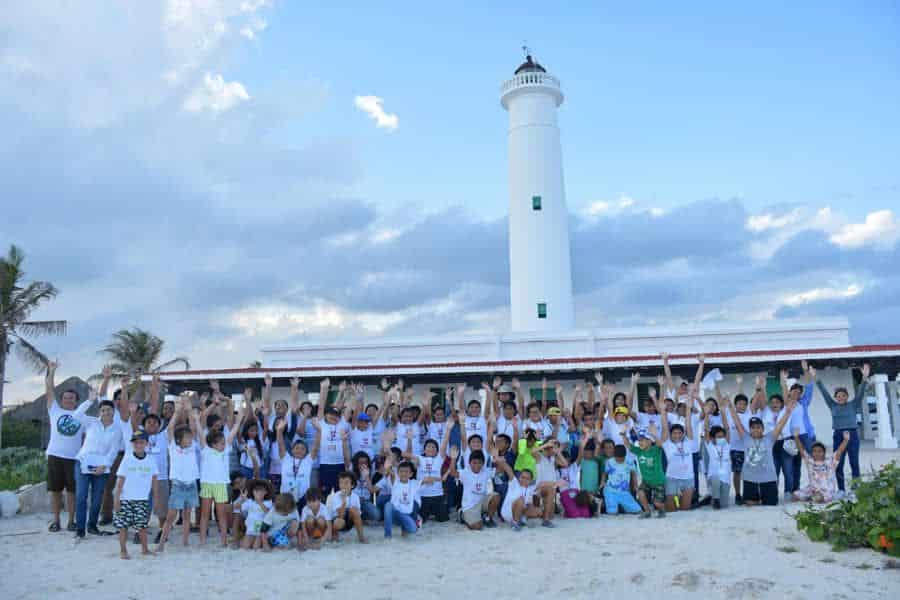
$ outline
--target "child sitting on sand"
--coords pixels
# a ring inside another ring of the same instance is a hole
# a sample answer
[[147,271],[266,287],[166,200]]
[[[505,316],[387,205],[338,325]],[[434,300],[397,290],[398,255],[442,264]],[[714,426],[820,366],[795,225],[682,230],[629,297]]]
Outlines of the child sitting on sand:
[[266,515],[263,520],[262,547],[265,552],[273,548],[288,549],[291,543],[296,539],[298,550],[303,551],[301,543],[299,528],[299,517],[297,513],[295,500],[292,494],[282,493],[276,496],[273,507]]
[[301,544],[303,548],[309,547],[317,550],[321,548],[322,540],[331,538],[331,518],[328,510],[321,500],[321,492],[319,488],[310,488],[307,492],[305,505],[300,516],[302,540]]
[[811,455],[805,451],[803,445],[798,443],[798,447],[802,458],[806,465],[809,482],[807,486],[798,490],[793,493],[793,499],[803,501],[810,501],[814,503],[829,503],[839,498],[840,494],[837,484],[836,473],[838,464],[850,441],[851,435],[849,431],[843,431],[843,440],[829,461],[826,457],[826,447],[820,442],[813,442],[811,449]]
[[272,486],[268,480],[254,479],[247,484],[248,498],[243,504],[246,509],[246,532],[239,546],[243,549],[262,549],[263,520],[273,506],[271,499]]
[[356,476],[351,472],[345,471],[338,474],[338,490],[332,493],[327,499],[326,506],[331,516],[332,522],[332,540],[336,542],[340,539],[340,532],[348,531],[355,526],[360,543],[367,543],[364,533],[361,511],[360,497],[352,492],[356,484]]
[[463,494],[461,504],[461,519],[470,530],[478,530],[484,527],[492,528],[497,526],[493,518],[497,511],[500,499],[499,495],[489,490],[489,484],[493,475],[493,469],[485,467],[485,454],[479,450],[474,451],[470,454],[466,468],[459,471],[456,465],[458,450],[454,446],[451,450],[451,475],[457,478],[463,486]]

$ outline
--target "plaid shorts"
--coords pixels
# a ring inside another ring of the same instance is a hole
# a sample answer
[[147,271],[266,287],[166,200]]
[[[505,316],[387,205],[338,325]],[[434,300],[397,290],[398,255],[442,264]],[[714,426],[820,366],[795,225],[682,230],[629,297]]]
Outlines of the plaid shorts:
[[126,529],[131,527],[139,529],[146,528],[148,524],[150,515],[150,504],[149,500],[122,500],[120,503],[120,509],[115,515],[113,521],[114,526],[119,529]]
[[639,489],[645,493],[648,502],[663,502],[665,499],[665,489],[664,485],[650,485],[644,482],[641,482]]

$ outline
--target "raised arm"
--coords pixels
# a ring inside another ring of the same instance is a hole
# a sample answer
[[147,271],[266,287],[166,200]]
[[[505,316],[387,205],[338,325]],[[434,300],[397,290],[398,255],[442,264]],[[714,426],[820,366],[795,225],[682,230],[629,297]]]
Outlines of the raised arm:
[[45,384],[46,406],[48,411],[52,408],[55,401],[56,403],[54,377],[55,379],[55,372],[59,365],[56,361],[50,361],[47,366],[47,372],[45,378]]
[[791,401],[789,400],[785,402],[785,411],[781,418],[779,419],[774,428],[772,434],[773,439],[777,440],[779,437],[784,427],[789,420],[792,413],[796,406],[796,401]]
[[[239,432],[241,428],[240,426],[232,426],[228,436],[226,440],[226,445],[230,448],[236,436]],[[242,422],[246,413],[247,406],[244,403],[239,410],[237,417],[237,421],[238,425]],[[229,407],[230,405],[230,399],[229,401]]]
[[658,410],[660,417],[661,429],[662,429],[660,438],[662,442],[668,441],[669,433],[668,416],[665,407],[664,401],[660,400],[658,404]]
[[299,392],[300,378],[295,377],[290,379],[290,393],[288,403],[288,415],[296,414],[299,404]]
[[858,406],[865,397],[869,382],[870,372],[870,367],[869,363],[865,363],[861,369],[862,377],[860,384],[857,386],[855,395],[853,400],[853,404]]
[[782,396],[785,401],[787,400],[789,394],[788,377],[788,370],[783,368],[780,372],[780,376],[779,378]]
[[160,380],[160,376],[158,372],[154,372],[151,377],[151,382],[149,392],[148,404],[149,414],[159,415],[159,402]]
[[751,414],[761,411],[765,408],[767,402],[766,391],[766,384],[764,376],[758,375],[755,380],[755,390],[751,404]]
[[100,386],[98,394],[100,398],[107,398],[108,388],[109,383],[112,375],[112,371],[109,365],[105,365],[102,370],[102,381]]
[[526,407],[525,399],[520,382],[517,378],[512,378],[511,384],[515,395],[518,406],[518,413],[520,417],[524,416],[525,412],[525,405]]
[[124,423],[130,420],[130,411],[128,389],[131,381],[126,373],[120,380],[121,389],[118,403],[118,407],[120,418]]
[[698,366],[696,374],[695,373],[694,384],[695,388],[699,390],[703,377],[705,362],[705,355],[700,353],[697,357],[698,362]]
[[631,377],[629,390],[626,396],[626,405],[629,410],[629,414],[636,414],[634,401],[637,396],[637,388],[640,375],[638,372],[634,372]]
[[326,378],[320,382],[320,392],[317,410],[317,415],[320,420],[324,419],[326,406],[330,384],[330,380]]
[[663,361],[664,373],[664,377],[666,389],[662,392],[661,397],[665,397],[668,390],[674,390],[674,384],[671,370],[669,362],[670,357],[669,353],[664,352],[660,354]]

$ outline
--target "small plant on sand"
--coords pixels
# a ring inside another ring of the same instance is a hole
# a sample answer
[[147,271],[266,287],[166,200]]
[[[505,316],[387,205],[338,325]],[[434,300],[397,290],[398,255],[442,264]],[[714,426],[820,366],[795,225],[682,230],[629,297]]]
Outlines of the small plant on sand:
[[798,552],[798,548],[791,546],[782,546],[777,548],[778,551],[785,553],[794,553]]
[[811,505],[794,516],[799,530],[805,532],[812,541],[822,541],[830,543],[835,551],[867,546],[894,556],[900,556],[900,465],[895,461],[884,466],[870,477],[860,482],[855,490],[857,501],[843,500],[820,507]]

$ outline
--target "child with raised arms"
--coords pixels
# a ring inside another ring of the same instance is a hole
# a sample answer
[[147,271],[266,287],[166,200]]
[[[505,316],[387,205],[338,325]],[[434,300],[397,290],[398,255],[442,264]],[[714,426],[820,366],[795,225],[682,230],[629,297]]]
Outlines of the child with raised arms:
[[444,430],[444,437],[441,441],[439,447],[437,440],[429,439],[425,442],[423,454],[417,455],[412,452],[412,439],[407,439],[407,450],[402,456],[411,461],[416,465],[421,507],[420,516],[423,523],[432,515],[438,523],[449,521],[448,508],[443,488],[442,466],[444,462],[447,445],[449,441],[450,431],[449,427]]
[[[222,431],[214,429],[209,432],[205,438],[201,437],[200,493],[201,503],[201,511],[199,527],[200,545],[206,544],[209,521],[213,506],[215,507],[217,524],[223,548],[228,544],[228,528],[230,521],[230,500],[228,488],[230,482],[229,471],[229,455],[237,430],[235,426],[229,433],[227,439]],[[239,414],[239,420],[243,419],[246,405],[242,405]]]
[[[789,401],[772,431],[766,431],[763,420],[758,417],[752,417],[749,422],[749,430],[745,430],[740,420],[732,413],[738,433],[745,439],[745,459],[742,469],[743,501],[745,506],[766,505],[773,506],[778,504],[777,475],[773,453],[776,441],[790,419],[796,401]],[[733,411],[733,404],[729,409]]]
[[[183,545],[187,547],[190,531],[190,511],[200,507],[197,482],[199,478],[199,467],[195,448],[197,435],[200,429],[199,416],[193,416],[189,410],[190,397],[181,396],[175,406],[175,412],[167,430],[169,442],[170,492],[168,507],[168,513],[157,548],[157,552],[163,552],[169,534],[177,519],[178,511],[184,510],[182,538]],[[189,426],[179,425],[184,419],[188,420]]]
[[651,505],[657,509],[657,517],[662,518],[666,516],[665,503],[665,475],[662,465],[663,452],[661,447],[662,441],[655,423],[650,421],[648,430],[639,432],[637,447],[632,444],[626,435],[625,445],[635,457],[641,477],[641,481],[638,490],[638,501],[643,509],[642,518],[647,518],[651,516]]
[[525,469],[516,476],[511,466],[502,456],[498,455],[496,462],[496,469],[506,472],[509,482],[506,494],[501,504],[500,516],[503,521],[510,524],[513,531],[520,531],[522,527],[527,526],[527,518],[541,518],[542,510],[533,503],[536,487],[532,471]]
[[416,532],[418,528],[417,520],[419,508],[419,504],[417,500],[419,496],[419,482],[412,478],[413,470],[413,464],[408,461],[399,462],[396,473],[392,469],[395,459],[393,453],[389,453],[385,460],[383,485],[390,488],[390,499],[384,506],[384,538],[392,538],[392,527],[396,525],[400,526],[403,537]]
[[667,413],[663,412],[661,416],[662,430],[662,447],[667,459],[667,464],[665,476],[666,510],[670,512],[676,510],[689,510],[695,489],[693,454],[697,451],[698,446],[696,441],[692,418],[687,418],[684,425],[677,423],[669,425]]
[[826,455],[826,447],[820,442],[814,442],[810,453],[806,452],[802,444],[798,446],[803,460],[806,465],[808,477],[808,485],[793,493],[794,500],[809,501],[820,504],[832,502],[841,496],[837,486],[836,473],[837,466],[850,441],[851,436],[850,432],[844,431],[842,442],[829,460]]
[[305,500],[306,493],[311,485],[311,475],[315,457],[307,451],[306,442],[302,439],[296,439],[291,446],[289,456],[286,447],[285,436],[286,422],[282,420],[276,423],[276,441],[278,448],[281,469],[280,478],[280,494],[290,494],[301,508]]

